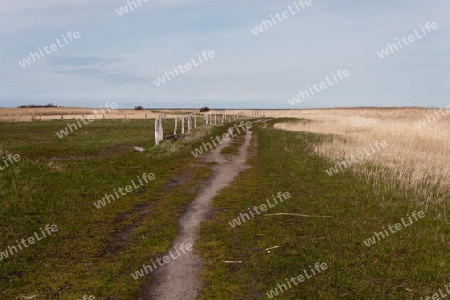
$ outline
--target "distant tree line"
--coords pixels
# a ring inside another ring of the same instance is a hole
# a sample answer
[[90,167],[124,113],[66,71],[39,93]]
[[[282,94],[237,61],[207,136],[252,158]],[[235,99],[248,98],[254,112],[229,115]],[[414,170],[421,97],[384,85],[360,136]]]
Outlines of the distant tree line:
[[57,106],[51,103],[50,104],[44,105],[23,105],[17,107],[19,108],[35,108],[50,107],[57,107]]

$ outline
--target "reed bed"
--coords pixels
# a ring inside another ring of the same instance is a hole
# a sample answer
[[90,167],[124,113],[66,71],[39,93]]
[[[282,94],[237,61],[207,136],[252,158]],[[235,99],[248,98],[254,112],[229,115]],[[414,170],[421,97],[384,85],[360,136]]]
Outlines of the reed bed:
[[[276,128],[293,131],[305,131],[331,135],[330,139],[310,145],[311,149],[317,154],[330,160],[330,167],[339,162],[345,161],[349,157],[373,146],[376,141],[386,140],[388,146],[378,151],[357,164],[352,165],[347,169],[362,176],[374,184],[375,193],[382,186],[404,188],[407,199],[424,205],[426,209],[434,208],[441,217],[446,215],[450,189],[450,110],[437,110],[413,108],[414,109],[360,109],[312,110],[291,112],[289,115],[313,120],[315,122],[286,123],[276,124]],[[332,176],[342,176],[343,170]],[[378,194],[381,200],[382,195]]]

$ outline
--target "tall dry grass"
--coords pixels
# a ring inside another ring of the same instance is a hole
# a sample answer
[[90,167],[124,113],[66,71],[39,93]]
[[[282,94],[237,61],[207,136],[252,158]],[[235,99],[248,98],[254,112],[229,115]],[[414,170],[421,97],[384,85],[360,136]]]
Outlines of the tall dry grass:
[[[99,116],[103,116],[101,109],[77,108],[59,108],[45,107],[43,108],[0,108],[0,122],[30,122],[36,120],[50,120],[61,119],[61,115],[65,119],[81,119],[83,115],[87,118],[88,115],[94,114],[95,110]],[[107,109],[104,109],[105,114],[105,119],[143,119],[148,118],[148,119],[157,117],[160,113],[146,110],[110,110],[108,113]]]
[[[349,167],[349,170],[361,175],[369,181],[374,183],[374,191],[377,192],[382,185],[392,188],[400,187],[405,190],[405,194],[408,199],[422,204],[427,208],[437,209],[438,214],[442,216],[446,215],[450,189],[450,110],[436,110],[413,108],[415,109],[354,109],[314,110],[290,112],[291,116],[309,119],[313,122],[275,124],[275,128],[294,131],[306,131],[323,134],[331,134],[332,138],[328,141],[318,144],[311,144],[311,149],[317,154],[330,160],[330,167],[339,162],[346,160],[351,154],[355,155],[374,144],[376,140],[387,140],[388,146],[365,158],[363,162]],[[418,129],[418,121],[426,119],[426,125]],[[343,176],[339,173],[332,176]]]
[[[101,109],[77,108],[69,108],[46,107],[42,108],[0,108],[0,122],[30,122],[36,120],[50,120],[61,119],[61,114],[64,119],[80,119],[85,116],[92,114],[96,111],[98,115],[102,115]],[[114,120],[123,119],[154,119],[160,114],[164,114],[171,119],[176,115],[180,116],[182,114],[196,113],[201,120],[199,110],[194,109],[176,110],[124,110],[118,109],[107,112],[105,108],[105,119],[110,119]],[[226,113],[227,115],[242,114],[243,111],[239,110],[227,110],[223,111],[211,110],[209,114],[217,114],[217,121],[220,122],[219,115]],[[250,110],[248,114],[250,116]]]
[[28,122],[41,119],[43,120],[48,119],[54,119],[61,118],[61,115],[67,116],[72,115],[77,115],[88,114],[92,113],[92,110],[81,108],[66,108],[46,107],[41,108],[0,108],[0,122]]

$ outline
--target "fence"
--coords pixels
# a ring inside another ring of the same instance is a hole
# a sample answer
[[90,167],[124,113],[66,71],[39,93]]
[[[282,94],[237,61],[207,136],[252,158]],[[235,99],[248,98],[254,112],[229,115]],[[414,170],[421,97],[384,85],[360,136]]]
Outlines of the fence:
[[[185,133],[185,123],[187,123],[187,133],[190,133],[192,130],[192,122],[194,128],[197,128],[197,114],[184,114],[180,116],[176,115],[174,117],[174,132],[173,137],[176,139],[178,136],[177,132],[178,130],[178,119],[181,119],[181,135],[183,136]],[[219,125],[224,124],[228,122],[232,122],[248,118],[247,113],[243,112],[231,111],[225,111],[220,115],[219,113]],[[158,145],[164,139],[163,128],[163,119],[167,120],[166,116],[159,115],[155,120],[155,144]],[[203,126],[212,125],[217,126],[218,122],[217,113],[203,113]],[[261,117],[265,117],[265,111],[253,110],[251,112],[251,116],[254,117],[260,116]]]

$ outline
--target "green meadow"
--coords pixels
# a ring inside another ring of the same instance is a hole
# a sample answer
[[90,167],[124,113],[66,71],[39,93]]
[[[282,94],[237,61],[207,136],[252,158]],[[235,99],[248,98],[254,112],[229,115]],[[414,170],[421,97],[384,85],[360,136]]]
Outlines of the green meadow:
[[[200,126],[185,139],[165,141],[156,148],[154,140],[154,120],[101,120],[91,123],[61,139],[56,134],[71,121],[65,120],[0,123],[0,151],[21,155],[21,160],[0,172],[0,253],[41,231],[47,225],[55,224],[58,230],[29,246],[0,257],[0,299],[81,299],[85,295],[93,295],[98,299],[137,299],[143,287],[153,284],[155,273],[134,281],[130,274],[169,250],[178,232],[178,219],[212,175],[214,164],[193,156],[191,152],[216,135],[225,133],[228,126]],[[425,216],[369,246],[363,242],[424,208],[404,200],[404,191],[385,188],[375,194],[371,183],[347,170],[331,177],[325,173],[331,163],[310,152],[307,143],[324,141],[331,136],[300,132],[290,132],[273,129],[274,122],[298,122],[294,119],[274,119],[264,124],[255,124],[246,162],[251,168],[243,172],[213,200],[213,214],[202,224],[194,251],[204,259],[199,280],[204,284],[198,299],[262,299],[271,297],[281,299],[414,299],[431,295],[449,283],[449,252],[450,230],[445,220],[425,210]],[[279,192],[288,192],[290,197],[232,227],[229,223],[252,208],[273,200]],[[137,181],[145,174],[154,173],[154,178],[100,208],[93,205],[106,196]],[[220,154],[232,160],[244,142],[242,135],[235,138]],[[310,272],[317,262],[328,266],[313,276],[289,287],[287,281]],[[164,135],[173,134],[173,124],[168,120],[164,124]],[[135,152],[134,146],[144,147],[146,152]],[[283,284],[287,286],[282,292],[279,287]]]

